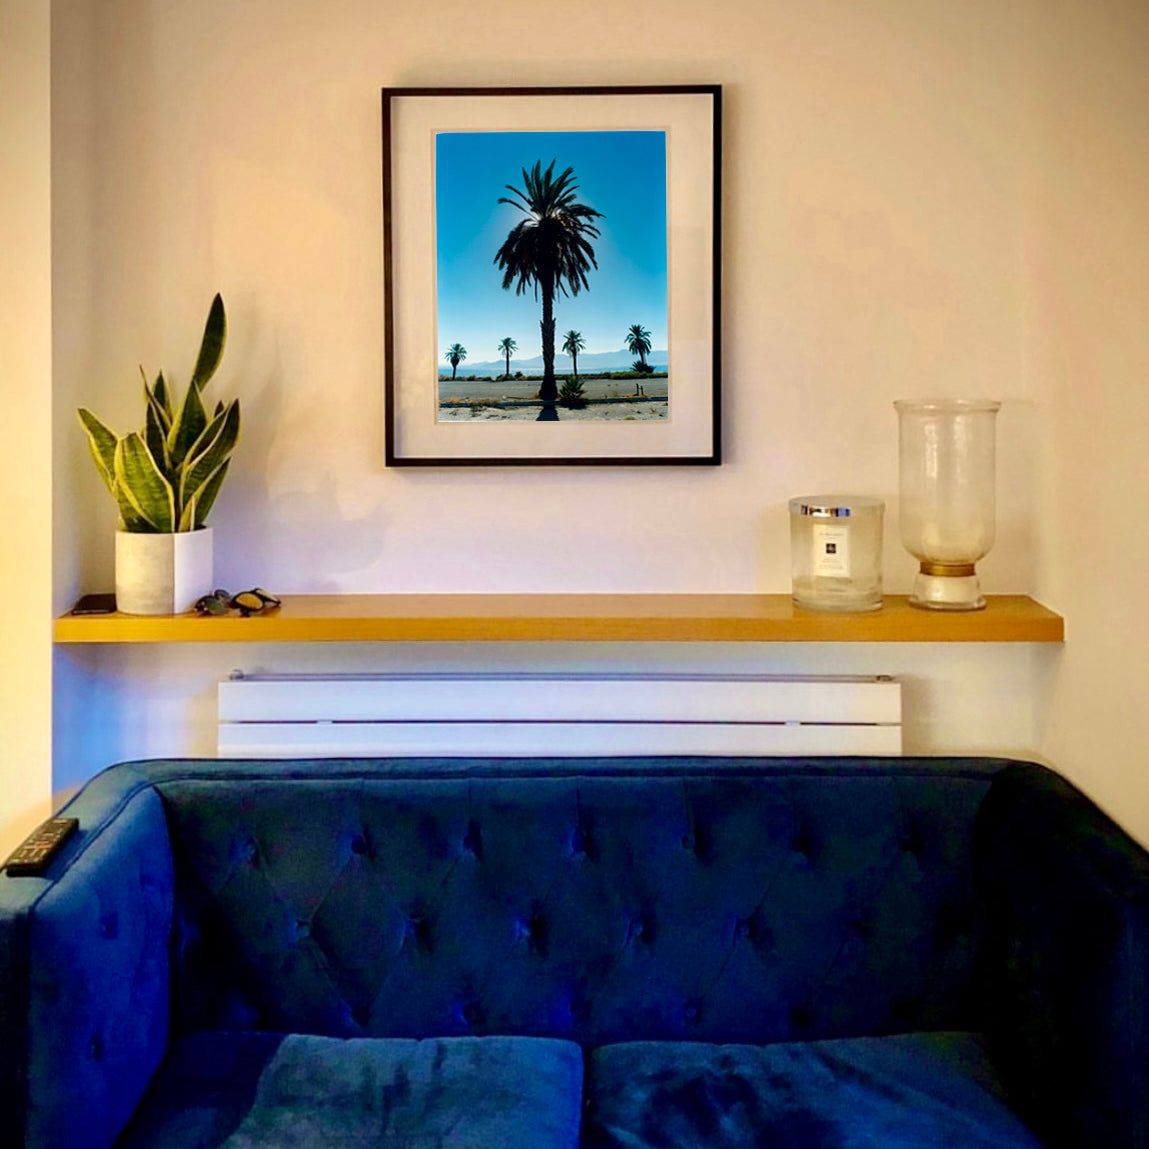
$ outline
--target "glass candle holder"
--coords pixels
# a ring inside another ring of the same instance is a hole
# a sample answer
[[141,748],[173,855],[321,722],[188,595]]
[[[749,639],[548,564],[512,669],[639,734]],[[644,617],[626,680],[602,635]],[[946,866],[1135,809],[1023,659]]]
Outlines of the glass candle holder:
[[902,544],[920,563],[910,600],[914,606],[943,610],[978,610],[985,606],[975,565],[991,549],[995,534],[995,418],[1001,404],[993,400],[942,399],[938,400],[898,400],[894,404],[899,416],[900,495],[900,528]]

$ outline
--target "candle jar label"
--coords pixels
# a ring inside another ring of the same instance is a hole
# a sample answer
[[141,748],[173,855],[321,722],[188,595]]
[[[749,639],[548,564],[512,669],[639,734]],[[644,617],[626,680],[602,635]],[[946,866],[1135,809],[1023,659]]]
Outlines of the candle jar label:
[[843,525],[824,523],[815,523],[812,530],[813,554],[813,573],[815,577],[826,577],[849,578],[851,573],[850,554],[850,527]]

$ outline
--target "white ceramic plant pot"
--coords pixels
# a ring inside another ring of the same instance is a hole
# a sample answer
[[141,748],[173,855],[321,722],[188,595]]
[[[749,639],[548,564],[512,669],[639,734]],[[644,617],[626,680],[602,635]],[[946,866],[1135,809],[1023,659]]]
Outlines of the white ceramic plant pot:
[[213,532],[209,527],[197,531],[160,534],[116,532],[115,547],[115,576],[117,609],[124,613],[142,615],[162,615],[182,613],[192,609],[197,599],[213,590]]

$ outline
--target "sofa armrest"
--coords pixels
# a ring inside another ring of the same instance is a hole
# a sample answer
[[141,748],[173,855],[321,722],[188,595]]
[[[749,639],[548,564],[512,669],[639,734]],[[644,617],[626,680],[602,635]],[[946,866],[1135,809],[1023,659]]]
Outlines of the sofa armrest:
[[168,1045],[173,867],[164,813],[159,796],[127,772],[112,770],[91,785],[65,812],[80,819],[79,831],[43,877],[0,877],[0,1144],[14,1147],[107,1149],[115,1142],[140,1100]]
[[985,1026],[990,1049],[1018,1108],[1050,1145],[1087,1149],[1149,1149],[1149,855],[1086,797],[1054,773],[1031,763],[1008,766],[995,780],[979,814],[974,847],[975,873],[984,929],[981,972],[986,1006]]

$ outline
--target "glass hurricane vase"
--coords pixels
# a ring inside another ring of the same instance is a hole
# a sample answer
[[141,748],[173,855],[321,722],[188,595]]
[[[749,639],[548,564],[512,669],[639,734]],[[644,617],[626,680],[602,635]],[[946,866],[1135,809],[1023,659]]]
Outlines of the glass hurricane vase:
[[894,404],[899,416],[900,499],[900,531],[903,545],[920,563],[910,600],[912,605],[938,610],[978,610],[985,606],[975,565],[992,548],[995,532],[995,418],[1001,403],[991,400],[943,399],[939,400],[899,400]]

